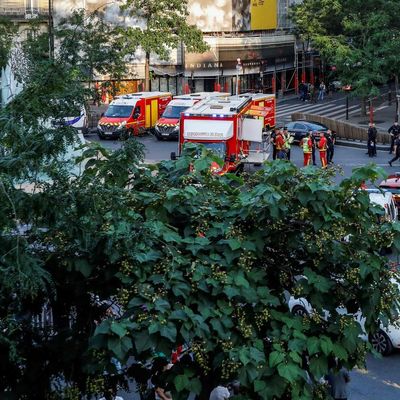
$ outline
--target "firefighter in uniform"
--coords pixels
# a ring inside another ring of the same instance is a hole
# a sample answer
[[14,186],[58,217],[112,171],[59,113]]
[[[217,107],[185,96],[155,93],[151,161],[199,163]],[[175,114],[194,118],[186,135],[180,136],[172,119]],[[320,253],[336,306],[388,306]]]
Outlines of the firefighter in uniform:
[[321,164],[322,168],[326,168],[327,166],[327,143],[328,145],[327,139],[322,131],[320,134],[320,140],[318,145],[320,157]]
[[290,161],[291,157],[291,144],[293,143],[294,139],[294,137],[288,132],[286,128],[284,128],[283,135],[285,142],[285,146],[286,156],[289,161]]
[[283,134],[283,130],[279,130],[275,139],[275,143],[277,156],[278,159],[285,159],[286,157],[285,148],[284,150],[285,144],[285,140]]
[[304,158],[304,166],[309,166],[311,162],[312,148],[312,138],[311,140],[312,131],[310,131],[307,135],[307,136],[302,139],[301,144],[303,150]]

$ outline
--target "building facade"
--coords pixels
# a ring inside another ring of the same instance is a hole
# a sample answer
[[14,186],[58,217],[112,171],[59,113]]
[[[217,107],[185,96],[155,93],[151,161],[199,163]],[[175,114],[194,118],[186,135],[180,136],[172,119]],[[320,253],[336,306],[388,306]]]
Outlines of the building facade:
[[[152,54],[150,59],[152,76],[151,90],[169,91],[176,94],[198,91],[220,90],[235,93],[237,86],[240,92],[253,91],[281,94],[295,91],[300,80],[311,81],[320,73],[316,68],[319,61],[309,52],[299,47],[293,34],[288,14],[291,5],[302,0],[188,0],[189,22],[195,25],[203,31],[205,40],[209,46],[209,51],[202,54],[188,53],[183,46],[172,51],[168,61],[164,61]],[[63,16],[74,9],[85,8],[90,11],[101,8],[111,22],[119,12],[118,6],[104,0],[37,0],[0,0],[0,16],[6,16],[23,21],[39,16],[46,17],[49,13],[49,3],[52,4],[55,22],[59,14]],[[144,78],[144,54],[139,49],[131,66],[125,80],[121,82],[113,82],[114,91],[121,92],[142,90]],[[98,76],[99,83],[109,80],[109,77]]]

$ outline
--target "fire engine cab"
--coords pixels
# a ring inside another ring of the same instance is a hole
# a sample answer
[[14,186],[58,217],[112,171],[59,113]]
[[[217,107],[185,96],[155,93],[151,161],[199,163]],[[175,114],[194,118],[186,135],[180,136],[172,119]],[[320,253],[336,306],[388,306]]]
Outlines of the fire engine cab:
[[[250,114],[252,107],[252,98],[248,96],[232,96],[224,99],[209,98],[197,103],[182,114],[178,150],[178,155],[181,155],[185,143],[200,143],[213,152],[224,161],[223,167],[214,165],[210,166],[215,174],[223,174],[229,172],[239,172],[243,170],[245,164],[260,164],[269,157],[269,137],[264,128],[264,113],[261,118]],[[171,159],[176,159],[176,154],[171,152]]]
[[131,135],[138,135],[150,130],[154,127],[157,121],[165,110],[172,97],[171,93],[165,92],[139,92],[141,93],[128,94],[116,97],[110,104],[107,110],[100,120],[97,127],[98,135],[102,139],[106,138],[127,137]]
[[213,97],[214,98],[220,98],[227,97],[231,94],[223,92],[200,92],[198,93],[194,93],[174,96],[173,100],[169,103],[160,119],[157,122],[154,129],[156,138],[159,140],[169,139],[173,139],[177,140],[179,136],[179,129],[181,114],[183,112],[198,102],[207,98]]
[[276,112],[276,98],[274,94],[252,93],[245,93],[238,96],[243,98],[251,96],[252,100],[252,111],[250,111],[251,114],[256,115],[260,112],[264,115],[264,127],[268,130],[272,130],[275,126],[276,122],[275,118]]

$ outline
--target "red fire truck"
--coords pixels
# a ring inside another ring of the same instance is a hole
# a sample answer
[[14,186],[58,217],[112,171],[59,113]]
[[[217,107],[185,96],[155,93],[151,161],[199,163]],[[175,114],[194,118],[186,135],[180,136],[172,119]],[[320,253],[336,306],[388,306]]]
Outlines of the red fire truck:
[[172,97],[171,93],[165,92],[139,92],[141,93],[128,94],[116,97],[110,104],[107,110],[99,121],[97,129],[99,137],[103,139],[105,138],[126,137],[133,135],[138,135],[152,129],[166,108]]
[[230,93],[218,92],[200,92],[198,93],[194,93],[183,95],[174,96],[173,100],[169,103],[161,117],[157,122],[154,129],[156,138],[159,140],[170,139],[178,140],[179,134],[179,128],[181,113],[195,104],[200,101],[210,97],[219,98],[228,97]]
[[257,114],[257,111],[261,111],[265,115],[264,120],[264,125],[267,130],[270,130],[274,128],[276,123],[276,98],[274,94],[252,93],[245,93],[238,96],[241,97],[246,97],[250,96],[252,99],[252,103],[253,107],[252,108],[255,115]]
[[[258,111],[259,115],[251,115],[254,106],[251,96],[233,96],[224,99],[212,98],[206,99],[196,104],[184,112],[181,117],[180,134],[178,148],[178,155],[181,155],[184,144],[189,142],[202,144],[215,153],[224,161],[224,166],[212,165],[211,168],[215,174],[223,174],[229,172],[240,172],[246,163],[259,164],[266,160],[269,154],[269,135],[265,133],[264,120],[268,110]],[[176,154],[171,152],[171,158],[176,159]]]

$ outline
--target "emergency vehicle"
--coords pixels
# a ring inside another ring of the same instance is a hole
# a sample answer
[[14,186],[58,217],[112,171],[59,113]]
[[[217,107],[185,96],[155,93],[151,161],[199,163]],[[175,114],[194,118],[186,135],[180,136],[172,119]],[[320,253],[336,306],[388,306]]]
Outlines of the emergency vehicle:
[[223,92],[200,92],[198,93],[194,93],[174,96],[173,100],[169,103],[160,119],[157,122],[154,129],[156,138],[159,140],[170,139],[178,139],[179,135],[179,126],[181,113],[195,104],[200,101],[210,97],[218,98],[227,97],[231,94]]
[[[223,174],[229,172],[240,172],[246,163],[259,164],[266,160],[269,154],[269,135],[265,134],[264,127],[264,119],[250,114],[252,107],[252,98],[244,96],[232,96],[224,99],[214,98],[205,99],[182,113],[178,149],[178,156],[182,153],[184,144],[189,142],[202,144],[213,152],[225,162],[223,166],[214,165],[210,166],[214,174]],[[171,159],[176,159],[176,154],[171,152]]]
[[257,115],[257,112],[261,112],[264,116],[264,126],[266,130],[271,130],[275,127],[276,123],[276,98],[274,94],[252,93],[246,93],[238,95],[241,97],[252,97],[252,109],[249,113],[253,115]]
[[171,93],[165,92],[140,92],[118,96],[111,102],[107,110],[100,120],[97,127],[98,135],[101,139],[106,138],[127,137],[131,135],[139,135],[154,128],[157,121],[165,110],[172,97]]

